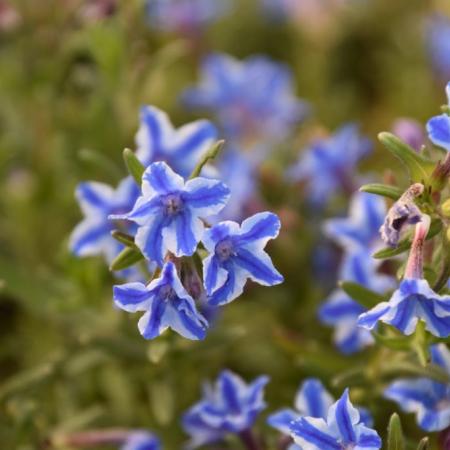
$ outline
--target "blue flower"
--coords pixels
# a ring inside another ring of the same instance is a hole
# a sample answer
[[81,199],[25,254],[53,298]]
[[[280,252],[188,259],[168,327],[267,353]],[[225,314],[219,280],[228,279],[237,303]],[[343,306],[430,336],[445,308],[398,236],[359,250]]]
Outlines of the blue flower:
[[76,226],[71,236],[69,245],[72,252],[78,256],[104,255],[110,263],[123,247],[110,234],[114,228],[124,228],[124,231],[128,231],[131,225],[130,223],[115,224],[108,219],[109,215],[122,213],[132,208],[139,194],[139,190],[133,180],[129,177],[122,181],[116,189],[100,182],[84,182],[79,184],[76,190],[76,196],[84,216],[83,221]]
[[435,71],[440,78],[444,80],[450,79],[450,20],[448,17],[441,15],[434,15],[429,22],[427,32],[427,43],[432,65]]
[[183,429],[191,436],[190,449],[220,440],[228,433],[240,433],[251,428],[259,414],[266,406],[263,397],[263,390],[269,379],[265,376],[259,377],[248,385],[238,376],[229,371],[225,370],[219,376],[214,388],[210,385],[205,388],[202,400],[189,409],[183,416]]
[[181,176],[172,171],[166,163],[158,162],[150,165],[144,172],[142,180],[142,195],[137,200],[132,210],[126,214],[109,216],[114,219],[125,219],[133,221],[139,226],[135,238],[135,243],[146,257],[162,266],[165,255],[169,251],[179,257],[192,255],[195,251],[204,231],[204,225],[201,218],[219,213],[225,205],[229,197],[229,189],[219,181],[199,177],[185,182]]
[[303,417],[293,422],[290,427],[290,433],[296,444],[300,445],[303,450],[347,450],[354,449],[377,450],[381,448],[382,443],[381,439],[375,430],[368,428],[360,419],[360,415],[357,409],[353,407],[349,399],[348,388],[339,400],[331,406],[328,412],[327,419],[311,417]]
[[[408,412],[415,413],[419,426],[423,429],[429,432],[441,431],[450,425],[450,384],[443,384],[427,378],[418,378],[414,379],[398,379],[385,389],[384,396],[387,398],[397,402],[403,411]],[[447,347],[443,344],[438,344],[431,347],[432,362],[441,367],[450,377],[450,353]]]
[[349,216],[345,218],[336,218],[325,221],[324,230],[326,235],[341,245],[344,250],[353,250],[363,248],[369,248],[373,251],[376,246],[380,243],[379,228],[383,224],[386,213],[386,207],[384,199],[378,196],[362,192],[358,192],[352,195],[349,211]]
[[[297,392],[295,400],[295,411],[291,409],[284,409],[269,416],[268,420],[268,424],[285,434],[290,436],[290,428],[292,423],[302,417],[306,417],[321,418],[326,420],[329,408],[333,405],[334,400],[330,393],[326,390],[319,379],[311,378],[304,381]],[[373,421],[369,411],[364,408],[358,408],[361,417],[361,421],[367,426],[372,426]]]
[[204,120],[196,120],[175,130],[166,113],[153,106],[146,106],[141,109],[141,122],[136,137],[137,150],[136,155],[145,167],[156,161],[164,161],[176,172],[185,178],[188,177],[202,157],[217,139],[217,130],[211,122]]
[[161,450],[161,444],[158,438],[152,434],[148,432],[144,431],[136,431],[129,436],[120,450]]
[[208,297],[209,304],[217,306],[228,303],[235,299],[242,294],[246,282],[249,278],[253,281],[266,286],[276,285],[283,281],[282,275],[275,269],[269,256],[264,250],[268,241],[277,237],[280,227],[280,221],[274,213],[264,212],[253,215],[244,221],[241,226],[235,222],[229,221],[221,222],[205,232],[202,241],[210,254],[203,261],[204,284]]
[[202,66],[202,79],[198,87],[187,90],[184,95],[184,100],[189,107],[209,110],[215,113],[228,138],[246,141],[251,141],[257,138],[270,139],[282,139],[290,132],[291,128],[303,118],[307,109],[306,104],[294,97],[292,75],[285,66],[278,64],[263,56],[253,56],[241,62],[227,55],[221,54],[213,54],[206,58]]
[[138,324],[139,331],[145,339],[152,339],[162,334],[168,327],[188,339],[197,340],[205,337],[208,324],[206,320],[197,310],[194,301],[184,288],[179,279],[175,266],[171,261],[163,266],[161,275],[147,286],[137,282],[114,286],[113,293],[115,305],[128,312],[145,311]]
[[[331,293],[319,310],[319,317],[322,322],[335,328],[334,341],[341,352],[345,354],[352,354],[373,343],[373,339],[369,331],[358,326],[358,317],[367,310],[347,295],[343,290],[337,289]],[[355,282],[376,292],[383,293],[393,288],[394,284],[393,278],[377,272],[378,266],[376,262],[365,249],[345,255],[340,272],[340,280]]]
[[220,2],[209,0],[146,0],[146,11],[148,19],[151,25],[156,28],[169,31],[184,32],[192,32],[219,18],[226,13],[230,6],[229,0],[221,0]]
[[434,335],[440,337],[446,337],[450,335],[450,296],[446,295],[441,296],[433,291],[425,279],[405,278],[401,283],[388,302],[382,302],[367,312],[362,314],[358,320],[358,325],[370,330],[374,328],[379,321],[389,324],[395,327],[408,336],[413,333],[419,320],[425,322],[426,329]]
[[306,183],[307,198],[314,204],[323,204],[331,197],[342,191],[347,192],[354,190],[353,181],[355,169],[358,162],[369,154],[372,148],[371,141],[360,134],[357,124],[347,124],[338,129],[331,137],[314,141],[301,156],[297,164],[289,170],[288,175],[293,180]]
[[446,114],[441,114],[430,119],[427,123],[427,130],[429,138],[435,145],[445,149],[445,150],[450,151],[450,117]]

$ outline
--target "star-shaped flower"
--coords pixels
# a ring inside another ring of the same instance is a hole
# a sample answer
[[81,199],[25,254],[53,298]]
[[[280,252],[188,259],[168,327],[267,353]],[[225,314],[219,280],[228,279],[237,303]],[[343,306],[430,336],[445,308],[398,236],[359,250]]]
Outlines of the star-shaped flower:
[[349,399],[348,388],[339,400],[331,406],[328,412],[327,419],[310,417],[303,417],[293,422],[290,427],[290,433],[296,444],[300,445],[303,450],[352,450],[361,449],[368,450],[377,450],[381,448],[382,443],[381,439],[375,430],[369,428],[361,421],[359,412],[351,403]]
[[188,177],[202,157],[217,139],[217,130],[213,124],[206,120],[198,120],[187,124],[179,128],[175,129],[166,113],[153,106],[146,106],[141,109],[140,117],[141,121],[136,137],[137,150],[136,155],[145,167],[156,161],[164,161],[176,172],[185,178]]
[[[83,221],[76,226],[70,238],[70,248],[73,253],[78,256],[83,256],[104,255],[109,263],[118,253],[122,247],[110,234],[114,227],[114,223],[107,219],[110,214],[119,214],[128,210],[133,206],[139,194],[139,189],[130,176],[122,181],[116,189],[113,188],[103,183],[95,182],[84,182],[79,184],[76,190],[76,197],[79,203],[84,216]],[[121,225],[127,232],[131,224],[123,223]]]
[[[450,384],[443,384],[427,378],[418,378],[414,379],[400,379],[395,381],[385,390],[384,395],[387,398],[397,402],[401,409],[406,412],[415,413],[419,426],[423,429],[429,432],[442,431],[450,425]],[[432,362],[441,367],[450,377],[450,353],[447,347],[443,344],[438,344],[431,347]]]
[[125,219],[133,221],[139,226],[135,238],[135,243],[146,257],[162,266],[165,256],[168,251],[177,256],[189,256],[193,254],[203,234],[205,227],[201,219],[218,213],[222,210],[229,198],[229,189],[219,181],[199,177],[185,182],[181,176],[177,174],[164,162],[158,162],[150,165],[143,174],[142,183],[142,195],[137,200],[133,208],[129,213],[111,216],[115,219]]
[[274,213],[264,212],[253,215],[244,221],[241,226],[235,222],[229,221],[221,222],[205,232],[202,241],[210,255],[204,259],[203,264],[204,282],[209,304],[217,306],[231,302],[241,294],[248,278],[267,287],[283,282],[283,276],[275,269],[269,256],[264,250],[268,241],[277,237],[280,227],[280,221]]
[[241,62],[225,54],[212,54],[205,59],[202,66],[202,78],[198,87],[190,89],[184,93],[184,100],[191,108],[199,108],[211,111],[217,114],[218,120],[229,139],[236,139],[242,141],[253,141],[257,136],[266,139],[282,139],[290,132],[291,128],[305,116],[307,109],[306,104],[295,97],[291,72],[286,67],[261,56],[253,56]]
[[145,311],[138,324],[139,331],[145,339],[152,339],[162,334],[168,327],[188,339],[197,340],[205,337],[208,324],[206,320],[197,310],[194,301],[184,288],[179,279],[175,266],[171,261],[163,266],[161,275],[146,286],[141,283],[130,283],[114,286],[113,293],[115,305],[128,312]]
[[372,250],[380,244],[379,231],[379,227],[383,224],[386,213],[386,207],[385,202],[382,197],[362,192],[358,192],[352,195],[348,217],[330,219],[325,222],[324,228],[326,235],[337,242],[346,250],[353,250],[363,248],[369,248]]
[[[269,416],[268,424],[285,434],[290,435],[291,423],[303,417],[321,418],[326,420],[329,409],[334,402],[333,398],[323,385],[320,380],[313,378],[305,380],[300,387],[296,395],[295,402],[295,410],[289,409],[283,409]],[[361,421],[367,426],[371,426],[373,421],[369,411],[364,408],[358,408],[361,417]],[[297,450],[301,447],[292,447]]]
[[238,376],[227,370],[221,373],[214,387],[206,386],[202,400],[187,411],[183,417],[183,426],[186,432],[191,435],[190,448],[194,448],[202,445],[220,440],[228,433],[240,433],[252,427],[258,415],[266,406],[263,397],[263,390],[269,379],[265,376],[261,376],[248,385]]
[[297,164],[289,170],[288,175],[293,180],[306,183],[306,187],[308,198],[312,203],[321,205],[338,192],[354,191],[354,174],[357,163],[371,152],[372,146],[371,141],[361,135],[356,124],[347,124],[338,129],[333,135],[325,139],[319,139],[312,143],[302,154]]

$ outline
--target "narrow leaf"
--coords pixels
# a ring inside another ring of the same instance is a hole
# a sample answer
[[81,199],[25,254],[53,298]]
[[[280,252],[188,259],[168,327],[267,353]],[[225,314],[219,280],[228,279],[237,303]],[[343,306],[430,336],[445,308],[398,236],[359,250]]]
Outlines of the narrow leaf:
[[340,281],[339,285],[343,291],[353,299],[359,303],[363,306],[370,309],[382,301],[384,301],[384,297],[372,291],[357,283],[348,281]]
[[413,181],[418,182],[427,181],[433,169],[434,165],[431,161],[418,154],[414,149],[394,135],[387,132],[383,132],[378,135],[378,137],[381,143],[395,156],[399,159],[408,170],[409,174]]
[[362,192],[365,192],[374,194],[393,199],[394,200],[398,200],[403,193],[401,189],[395,186],[388,185],[379,183],[372,183],[364,185],[358,189]]
[[223,140],[219,140],[208,150],[201,160],[194,169],[189,178],[191,179],[199,176],[203,168],[210,160],[214,160],[223,147],[225,143],[225,141]]
[[429,450],[429,439],[428,437],[424,437],[419,443],[417,450]]
[[112,237],[121,243],[128,247],[133,248],[137,248],[134,242],[134,240],[133,236],[129,235],[118,230],[113,230],[111,233]]
[[145,170],[145,168],[138,159],[135,155],[134,152],[127,148],[123,151],[123,157],[128,171],[133,178],[139,186],[141,186],[142,180],[142,176]]
[[381,370],[382,376],[390,379],[404,377],[424,377],[429,378],[441,383],[448,384],[450,381],[449,375],[439,366],[431,364],[425,367],[405,361],[401,361],[397,362],[392,362]]
[[387,450],[405,450],[405,442],[404,438],[400,419],[397,413],[393,413],[391,416],[388,427],[388,441]]
[[377,343],[393,350],[402,351],[409,351],[411,348],[411,339],[405,336],[403,337],[391,337],[385,336],[375,331],[372,331],[372,335]]
[[110,266],[110,270],[117,271],[125,269],[131,266],[144,259],[143,255],[140,251],[135,248],[126,247],[113,261]]

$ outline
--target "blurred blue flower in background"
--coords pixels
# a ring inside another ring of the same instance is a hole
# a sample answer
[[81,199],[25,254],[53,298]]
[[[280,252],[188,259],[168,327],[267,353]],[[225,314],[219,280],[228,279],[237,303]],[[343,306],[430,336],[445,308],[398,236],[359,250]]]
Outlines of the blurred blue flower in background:
[[241,226],[235,222],[229,221],[221,222],[205,232],[202,241],[210,254],[203,261],[204,284],[208,297],[209,304],[216,306],[228,303],[240,296],[248,279],[266,286],[276,285],[283,281],[282,275],[275,269],[269,255],[263,250],[269,240],[277,237],[281,226],[279,219],[274,213],[264,212],[253,215],[244,221]]
[[[367,330],[358,326],[358,317],[367,310],[347,295],[343,290],[337,289],[331,293],[319,309],[319,318],[322,322],[335,328],[334,341],[341,352],[345,354],[350,354],[356,352],[373,343],[373,338]],[[353,252],[345,255],[340,272],[340,279],[357,283],[371,290],[379,293],[383,293],[393,288],[395,283],[393,278],[377,272],[378,266],[377,262],[371,257],[370,253],[363,249],[359,251]]]
[[393,124],[392,129],[392,133],[398,137],[418,152],[422,149],[421,148],[425,143],[425,137],[422,123],[410,118],[398,118]]
[[201,218],[217,214],[223,209],[229,197],[229,189],[220,181],[197,177],[185,183],[182,177],[175,173],[165,162],[158,162],[150,165],[145,171],[142,178],[142,195],[137,200],[132,210],[126,214],[109,216],[113,219],[124,219],[133,221],[139,226],[135,238],[135,243],[148,259],[162,265],[167,251],[171,252],[177,256],[189,256],[193,254],[203,234],[205,228]]
[[154,106],[146,106],[141,108],[140,119],[140,126],[136,136],[137,151],[136,155],[145,167],[156,161],[164,161],[176,172],[185,178],[189,176],[202,157],[217,139],[218,133],[216,127],[210,122],[206,120],[198,120],[187,124],[177,129],[174,128],[167,114]]
[[[268,421],[269,425],[275,428],[284,434],[290,435],[290,427],[293,421],[297,420],[301,417],[309,417],[326,419],[329,409],[335,401],[329,392],[326,390],[321,381],[315,378],[309,378],[304,381],[300,387],[296,395],[294,405],[296,410],[288,409],[283,409],[269,416]],[[369,411],[364,408],[358,408],[361,417],[361,421],[368,426],[372,426],[373,420]],[[295,446],[291,449],[297,448],[300,448]]]
[[324,225],[324,231],[327,236],[339,244],[345,250],[352,250],[365,248],[374,251],[381,242],[379,231],[380,226],[383,224],[386,213],[386,205],[385,201],[382,197],[362,192],[355,192],[351,198],[348,217],[342,218],[335,218],[327,220]]
[[352,193],[355,189],[355,169],[360,160],[367,156],[372,151],[372,144],[369,139],[361,135],[357,124],[348,124],[341,127],[330,137],[315,140],[301,155],[297,164],[288,171],[288,176],[294,181],[306,183],[306,195],[311,204],[322,205],[339,192]]
[[209,23],[218,19],[222,16],[229,10],[232,3],[230,0],[146,0],[145,7],[148,20],[151,26],[157,29],[162,30],[176,32],[187,33],[198,30],[202,28]]
[[302,417],[292,423],[290,427],[290,433],[295,442],[304,450],[331,450],[356,449],[377,450],[381,448],[382,443],[381,439],[375,430],[367,427],[361,420],[358,410],[354,408],[349,399],[348,389],[347,388],[341,398],[329,408],[326,420],[321,417]]
[[436,13],[428,22],[426,33],[428,51],[433,68],[438,77],[443,80],[446,81],[450,79],[450,18]]
[[77,256],[85,256],[104,255],[109,264],[123,247],[111,235],[111,231],[115,228],[122,228],[127,232],[133,224],[123,221],[115,226],[108,218],[109,215],[122,213],[132,208],[140,193],[138,188],[131,177],[127,177],[119,183],[117,190],[103,183],[95,182],[84,182],[79,184],[75,194],[84,216],[83,221],[76,226],[71,235],[69,245],[72,252]]
[[227,433],[234,433],[239,434],[251,428],[260,412],[266,407],[263,396],[265,386],[270,379],[266,376],[260,376],[250,384],[246,384],[240,377],[226,369],[220,375],[214,387],[209,385],[205,386],[202,399],[185,413],[182,420],[184,430],[191,436],[190,448],[194,448],[205,444],[220,441]]
[[241,62],[226,54],[212,54],[205,59],[202,65],[202,77],[198,87],[189,89],[183,94],[183,100],[189,108],[207,110],[213,113],[222,127],[226,138],[246,143],[257,141],[284,139],[291,131],[293,127],[303,119],[308,110],[307,104],[295,97],[292,75],[288,68],[263,56],[252,56]]
[[[441,431],[450,425],[450,384],[443,384],[428,378],[418,378],[414,379],[398,379],[388,386],[384,393],[385,397],[394,401],[398,404],[403,411],[408,412],[415,413],[419,426],[423,429],[429,432]],[[433,363],[439,366],[450,376],[450,353],[445,344],[438,344],[431,347],[431,359]]]
[[124,444],[120,450],[161,450],[161,444],[158,438],[152,434],[148,432],[142,431],[136,431],[129,436]]
[[114,286],[113,293],[115,305],[128,312],[145,311],[138,324],[139,331],[145,339],[152,339],[162,334],[167,328],[171,328],[185,338],[195,340],[204,338],[208,327],[207,321],[197,310],[194,301],[181,284],[174,263],[168,261],[162,269],[161,275],[147,286],[141,283],[130,283]]

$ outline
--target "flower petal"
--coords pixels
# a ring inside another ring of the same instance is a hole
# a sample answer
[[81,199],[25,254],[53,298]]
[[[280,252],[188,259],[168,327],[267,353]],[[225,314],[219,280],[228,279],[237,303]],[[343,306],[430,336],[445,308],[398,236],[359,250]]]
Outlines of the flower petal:
[[355,426],[360,420],[358,409],[354,408],[349,399],[349,394],[348,389],[346,389],[340,399],[329,409],[327,422],[329,427],[339,433],[343,444],[357,444],[357,436],[355,430]]
[[184,181],[182,177],[174,172],[165,162],[155,162],[148,167],[143,174],[142,183],[142,192],[145,197],[152,197],[156,195],[165,195],[171,193],[178,192],[182,190],[184,186]]
[[220,181],[197,177],[187,182],[182,196],[184,200],[195,213],[197,215],[201,217],[205,217],[218,214],[225,206],[230,196],[230,191],[227,186]]
[[69,249],[77,256],[91,256],[107,253],[106,248],[111,244],[112,238],[110,234],[111,228],[112,230],[111,224],[104,220],[96,221],[98,220],[85,219],[76,226],[71,235],[69,241]]
[[143,283],[135,282],[121,285],[117,285],[113,287],[113,298],[116,305],[122,309],[129,312],[144,311],[148,309],[148,302],[152,295]]
[[318,379],[311,378],[304,381],[296,396],[295,403],[296,408],[303,416],[307,416],[326,419],[328,410],[334,402],[333,398]]
[[268,240],[276,238],[278,236],[281,225],[280,221],[277,215],[269,212],[261,212],[263,213],[258,213],[243,221],[239,238],[240,245],[245,245],[249,243],[253,244],[257,241],[260,246],[264,247]]
[[192,299],[182,298],[184,299],[171,300],[168,304],[166,308],[163,320],[164,324],[171,328],[179,334],[187,339],[196,340],[201,340],[205,338],[208,325],[208,323],[204,317],[196,310],[195,305]]
[[324,420],[319,418],[306,418],[301,418],[290,425],[291,435],[296,443],[300,445],[303,450],[342,450],[341,446],[337,441],[335,437],[330,434],[328,427]]
[[135,243],[147,259],[157,262],[162,267],[167,248],[163,238],[163,229],[170,224],[170,220],[166,217],[159,215],[157,216],[150,216],[151,222],[146,224],[146,226],[139,227],[135,237]]
[[267,423],[274,428],[285,434],[290,434],[290,427],[292,423],[300,418],[300,415],[291,409],[284,409],[270,415],[267,420]]
[[450,117],[446,114],[441,114],[430,119],[427,124],[427,130],[430,140],[436,145],[450,151]]
[[75,194],[78,201],[83,212],[86,216],[97,216],[99,215],[104,218],[109,212],[114,201],[114,197],[115,193],[113,188],[103,183],[95,182],[83,182],[77,186]]
[[203,262],[204,286],[208,295],[210,295],[215,291],[224,285],[227,279],[227,271],[223,268],[222,268],[218,259],[213,253],[204,259]]
[[167,302],[155,296],[152,301],[149,309],[140,319],[138,323],[138,327],[141,334],[145,339],[154,339],[160,335],[168,328],[167,324],[163,322],[163,317],[165,313],[167,305]]

